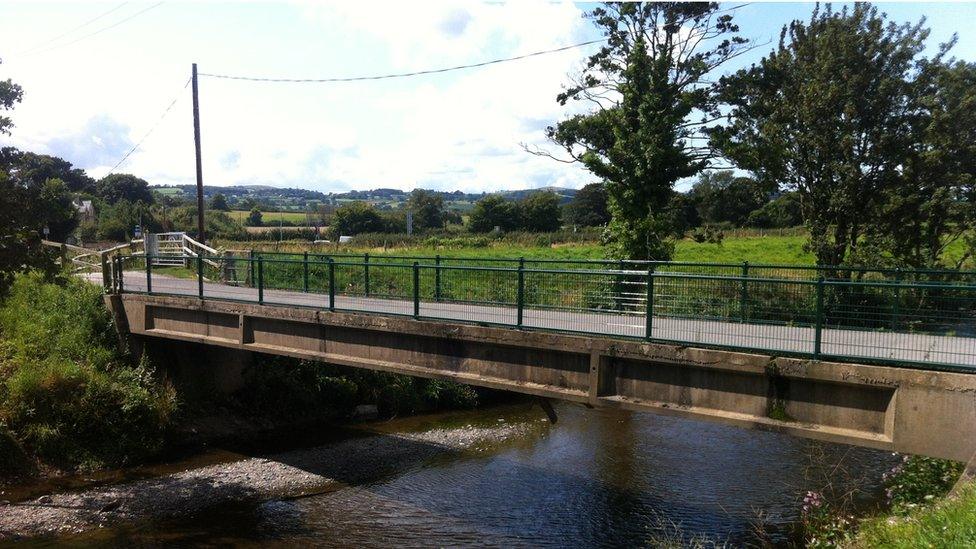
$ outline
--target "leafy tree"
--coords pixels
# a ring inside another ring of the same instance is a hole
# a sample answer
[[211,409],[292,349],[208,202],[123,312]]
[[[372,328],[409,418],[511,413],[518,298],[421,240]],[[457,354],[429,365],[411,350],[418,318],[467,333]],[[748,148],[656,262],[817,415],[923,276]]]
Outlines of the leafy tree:
[[210,207],[213,210],[225,211],[230,211],[227,201],[224,195],[219,192],[212,197]]
[[83,170],[73,167],[71,163],[58,157],[17,150],[13,148],[5,148],[2,154],[4,158],[1,162],[17,172],[17,179],[26,185],[43,185],[48,179],[58,179],[64,182],[69,190],[73,192],[94,192],[94,180],[87,175]]
[[435,228],[442,228],[444,224],[444,208],[443,197],[438,193],[422,189],[414,189],[411,193],[407,201],[407,209],[413,214],[413,225],[415,229],[420,230]]
[[59,179],[48,179],[40,189],[39,200],[43,206],[39,222],[50,231],[49,239],[62,243],[75,229],[79,223],[78,212],[73,203],[72,196],[64,182]]
[[[123,198],[112,204],[106,203],[98,207],[98,222],[97,231],[99,238],[121,242],[127,241],[134,236],[134,227],[139,224],[145,232],[159,232],[160,226],[149,205],[141,201],[132,202]],[[178,210],[173,212],[174,220],[178,215]]]
[[247,219],[247,223],[245,223],[249,226],[258,227],[262,226],[263,222],[263,215],[260,209],[256,206],[251,208],[251,209]]
[[928,32],[920,25],[890,25],[872,6],[859,4],[838,12],[817,7],[807,23],[796,21],[784,27],[778,48],[758,64],[721,79],[722,97],[734,106],[729,115],[731,123],[712,131],[713,143],[741,168],[753,171],[761,181],[771,184],[781,183],[798,192],[806,224],[810,231],[809,246],[821,265],[841,264],[854,254],[866,228],[877,221],[883,190],[899,178],[898,170],[911,146],[911,112],[905,108],[913,93],[910,77]]
[[750,213],[746,221],[746,226],[761,228],[782,228],[795,227],[803,224],[803,219],[799,197],[797,192],[787,192],[768,202],[758,209]]
[[111,174],[96,182],[96,195],[110,204],[114,204],[122,199],[131,202],[142,202],[146,204],[153,204],[154,198],[147,181],[130,174]]
[[559,198],[553,191],[538,191],[529,195],[519,203],[520,229],[532,232],[549,232],[558,230],[561,226],[561,210]]
[[[915,83],[915,114],[912,126],[913,147],[908,150],[908,158],[900,175],[885,192],[885,201],[880,212],[880,219],[868,230],[868,242],[878,246],[896,265],[918,268],[961,267],[976,251],[976,237],[971,230],[976,224],[976,64],[957,61],[943,62],[937,59],[924,64]],[[951,265],[943,259],[946,249],[955,242],[966,238],[970,240],[967,250]]]
[[[20,86],[8,79],[4,81],[0,81],[0,112],[12,110],[15,104],[21,101],[23,93]],[[0,115],[0,134],[10,135],[10,130],[13,126],[12,119],[8,116],[4,115]]]
[[722,13],[717,3],[654,2],[650,3],[608,3],[589,12],[588,16],[608,39],[607,44],[588,59],[582,72],[556,100],[563,105],[570,101],[580,101],[596,110],[573,116],[547,129],[547,136],[606,184],[612,218],[608,228],[612,255],[634,259],[670,259],[675,246],[669,237],[674,216],[666,211],[673,196],[673,185],[678,180],[696,174],[708,165],[713,151],[699,145],[703,128],[719,115],[717,102],[707,77],[717,67],[746,50],[748,40],[740,37],[729,13]]
[[599,226],[606,225],[610,220],[610,215],[607,203],[608,199],[605,185],[601,183],[591,183],[580,189],[566,208],[566,219],[569,224],[580,226]]
[[470,214],[469,221],[469,228],[471,232],[482,233],[491,232],[497,227],[504,231],[510,231],[518,228],[520,220],[519,208],[516,203],[508,200],[499,194],[491,194],[477,201]]
[[729,169],[724,171],[706,172],[701,174],[691,190],[691,198],[695,204],[701,221],[707,223],[729,223],[736,226],[745,225],[751,212],[760,208],[768,201],[771,193],[767,186],[749,177],[736,177]]
[[346,235],[350,236],[363,233],[376,232],[383,232],[385,227],[384,220],[374,206],[364,201],[355,201],[342,206],[335,211],[330,228],[335,237]]

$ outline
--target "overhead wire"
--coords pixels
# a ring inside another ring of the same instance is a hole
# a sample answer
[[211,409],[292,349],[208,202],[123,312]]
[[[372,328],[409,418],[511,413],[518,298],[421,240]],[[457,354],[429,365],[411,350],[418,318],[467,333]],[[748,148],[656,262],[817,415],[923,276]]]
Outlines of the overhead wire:
[[192,80],[192,78],[189,78],[179,92],[165,109],[157,120],[136,144],[120,159],[106,175],[114,173],[142,144],[153,132],[168,114],[179,100],[182,95],[183,90],[187,88]]
[[97,35],[101,33],[116,27],[137,17],[163,4],[167,0],[162,0],[130,15],[107,26],[68,42],[61,44],[57,44],[49,48],[43,49],[39,51],[35,51],[26,55],[32,55],[44,53],[72,45],[86,39]]
[[71,28],[64,32],[56,36],[35,45],[27,50],[18,53],[17,55],[29,54],[50,44],[76,31],[81,29],[127,5],[130,1],[126,1],[76,26]]

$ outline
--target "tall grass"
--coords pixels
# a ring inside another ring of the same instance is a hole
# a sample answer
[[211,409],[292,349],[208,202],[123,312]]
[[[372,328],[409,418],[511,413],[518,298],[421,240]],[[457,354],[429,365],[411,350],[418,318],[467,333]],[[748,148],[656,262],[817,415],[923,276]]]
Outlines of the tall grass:
[[146,458],[160,449],[164,433],[174,413],[176,400],[172,390],[156,381],[147,365],[131,363],[119,347],[110,315],[104,306],[99,287],[77,280],[70,280],[61,285],[45,282],[38,274],[25,274],[17,277],[6,300],[0,306],[0,428],[29,454],[58,467],[88,469],[111,465],[121,465]]

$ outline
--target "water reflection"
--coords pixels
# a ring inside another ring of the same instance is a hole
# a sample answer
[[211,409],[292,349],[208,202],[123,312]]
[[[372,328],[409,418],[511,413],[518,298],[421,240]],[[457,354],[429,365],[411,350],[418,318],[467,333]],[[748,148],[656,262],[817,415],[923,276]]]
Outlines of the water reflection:
[[838,478],[837,474],[817,470],[842,462],[847,476],[872,480],[859,492],[868,500],[879,494],[878,477],[893,460],[888,453],[803,440],[775,433],[758,432],[650,414],[608,410],[589,410],[573,405],[560,405],[558,425],[541,424],[542,412],[524,407],[388,423],[386,430],[405,430],[453,423],[512,421],[538,424],[531,434],[461,452],[436,452],[417,462],[391,463],[371,478],[356,478],[352,485],[304,498],[225,508],[202,516],[130,526],[78,539],[88,544],[262,544],[376,547],[403,546],[486,546],[581,547],[649,545],[677,529],[688,537],[702,534],[737,546],[752,539],[753,523],[762,515],[774,530],[796,519],[797,499],[806,489],[818,489],[823,478]]

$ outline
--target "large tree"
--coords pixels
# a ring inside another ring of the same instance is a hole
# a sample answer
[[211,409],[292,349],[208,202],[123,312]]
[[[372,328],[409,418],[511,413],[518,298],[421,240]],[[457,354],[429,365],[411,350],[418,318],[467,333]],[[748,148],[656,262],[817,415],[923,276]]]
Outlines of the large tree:
[[59,157],[18,150],[10,147],[4,149],[2,162],[15,172],[18,180],[25,184],[40,185],[51,179],[58,179],[65,183],[69,191],[93,193],[95,189],[94,180],[83,170],[75,167],[69,162]]
[[[571,162],[578,162],[606,183],[612,217],[609,227],[611,255],[636,259],[669,259],[673,253],[673,216],[667,210],[674,194],[674,182],[702,171],[714,154],[703,144],[701,130],[719,115],[712,84],[706,79],[715,68],[747,49],[748,41],[740,36],[729,12],[712,3],[655,2],[651,3],[609,3],[594,9],[587,15],[607,38],[607,44],[587,59],[583,71],[557,99],[559,103],[580,102],[591,111],[568,118],[547,130],[549,138],[564,149]],[[557,157],[544,151],[533,152]]]
[[559,230],[561,226],[561,211],[559,198],[553,191],[536,191],[525,197],[519,204],[520,226],[522,230],[533,232],[549,232]]
[[423,189],[418,188],[411,192],[407,201],[407,208],[413,217],[413,228],[420,230],[435,228],[442,228],[444,224],[444,202],[441,194]]
[[733,105],[728,124],[713,131],[713,143],[741,168],[754,172],[760,180],[773,184],[781,183],[797,191],[810,237],[809,245],[820,265],[840,265],[857,256],[867,228],[877,223],[879,209],[888,188],[898,183],[908,152],[912,147],[912,79],[927,31],[920,25],[894,25],[869,5],[860,4],[838,11],[817,6],[808,22],[794,21],[783,29],[778,47],[758,64],[721,79],[722,97]]
[[520,218],[518,205],[499,194],[492,194],[484,197],[476,202],[469,216],[469,230],[478,233],[492,232],[496,227],[503,231],[508,231],[517,229],[520,223]]
[[130,174],[110,174],[98,181],[96,185],[96,194],[110,204],[114,204],[122,199],[133,203],[140,202],[151,204],[155,201],[147,181]]

